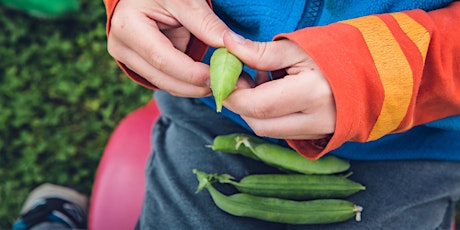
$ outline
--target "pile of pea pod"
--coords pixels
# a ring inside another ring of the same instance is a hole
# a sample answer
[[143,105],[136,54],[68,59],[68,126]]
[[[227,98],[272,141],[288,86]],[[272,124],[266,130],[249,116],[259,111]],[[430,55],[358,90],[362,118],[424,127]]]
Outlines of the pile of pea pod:
[[[221,210],[235,216],[248,217],[273,222],[291,224],[320,224],[340,222],[348,220],[354,217],[357,221],[361,220],[362,207],[344,199],[349,196],[365,189],[363,185],[348,178],[349,174],[341,175],[349,169],[350,165],[348,161],[332,156],[325,156],[317,160],[308,160],[293,150],[289,148],[274,144],[252,135],[237,133],[217,136],[210,147],[214,150],[222,153],[239,154],[260,161],[286,172],[281,174],[265,174],[249,175],[239,180],[228,174],[212,174],[203,172],[196,169],[193,171],[196,175],[199,182],[197,193],[204,188],[208,190],[214,202]],[[212,183],[222,183],[231,184],[237,189],[238,193],[231,195],[224,195],[214,187]]]

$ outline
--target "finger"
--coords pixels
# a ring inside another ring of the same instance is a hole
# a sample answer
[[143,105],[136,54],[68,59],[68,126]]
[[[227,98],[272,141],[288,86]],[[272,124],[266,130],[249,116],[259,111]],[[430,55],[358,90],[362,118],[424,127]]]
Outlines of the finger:
[[170,41],[165,39],[164,35],[160,31],[155,31],[150,39],[141,43],[143,41],[135,41],[131,44],[143,44],[140,46],[136,46],[130,47],[152,66],[159,71],[185,82],[199,86],[209,86],[209,66],[195,61],[172,45]]
[[224,47],[223,39],[223,35],[225,31],[230,30],[228,26],[216,15],[205,1],[201,0],[202,1],[187,1],[191,4],[181,4],[174,7],[168,7],[173,15],[177,18],[177,20],[195,36],[200,40],[209,45],[215,47]]
[[[323,88],[328,87],[327,83],[322,84],[318,84],[316,73],[312,73],[311,76],[298,75],[288,76],[284,78],[268,82],[251,89],[236,89],[224,102],[225,106],[234,112],[244,116],[262,119],[277,117],[293,113],[302,112],[308,113],[320,106],[324,104],[333,103],[332,98],[324,94],[330,92],[330,88]],[[308,87],[314,85],[316,87]],[[323,79],[321,81],[327,81]]]
[[329,123],[330,120],[324,117],[320,117],[318,114],[310,115],[296,113],[285,116],[267,119],[259,119],[248,117],[242,117],[254,131],[257,135],[275,138],[292,139],[318,139],[323,138],[334,132],[335,127],[335,123]]
[[[125,23],[121,25],[115,22],[112,26],[112,31],[110,35],[110,39],[114,45],[109,44],[109,51],[116,49],[116,45],[122,44],[127,47],[136,52],[150,65],[159,71],[185,82],[198,86],[209,86],[209,66],[193,60],[181,51],[174,47],[172,43],[156,26],[154,22],[144,16],[140,19],[146,23],[138,23],[138,19],[126,19],[136,21],[136,23]],[[112,55],[118,60],[125,54],[121,53],[117,55]]]
[[250,67],[258,70],[273,71],[282,69],[310,59],[309,57],[298,45],[291,41],[287,40],[282,40],[271,42],[256,42],[246,39],[245,39],[231,31],[229,31],[224,33],[224,43],[228,50],[239,58],[244,63]]
[[211,95],[211,91],[209,87],[199,87],[179,80],[171,77],[158,70],[154,68],[135,52],[126,48],[124,50],[120,50],[120,52],[123,52],[123,57],[120,61],[126,65],[129,69],[135,72],[160,89],[167,91],[172,94],[176,96],[189,97],[200,97],[207,96]]

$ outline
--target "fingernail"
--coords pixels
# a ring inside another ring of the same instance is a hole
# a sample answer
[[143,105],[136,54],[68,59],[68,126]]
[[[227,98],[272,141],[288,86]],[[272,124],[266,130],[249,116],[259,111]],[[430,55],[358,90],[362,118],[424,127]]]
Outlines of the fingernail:
[[234,41],[241,44],[242,43],[245,41],[245,38],[242,36],[232,31],[229,31],[231,37],[233,41]]

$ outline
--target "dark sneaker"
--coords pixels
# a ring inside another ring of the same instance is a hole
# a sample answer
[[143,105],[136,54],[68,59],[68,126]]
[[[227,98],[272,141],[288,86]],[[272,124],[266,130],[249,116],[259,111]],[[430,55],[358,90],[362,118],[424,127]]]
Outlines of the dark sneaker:
[[72,189],[47,183],[40,186],[33,190],[22,207],[20,219],[13,225],[13,230],[17,230],[30,229],[30,228],[44,223],[53,224],[59,224],[64,227],[70,229],[86,229],[87,225],[87,220],[88,198],[84,195]]

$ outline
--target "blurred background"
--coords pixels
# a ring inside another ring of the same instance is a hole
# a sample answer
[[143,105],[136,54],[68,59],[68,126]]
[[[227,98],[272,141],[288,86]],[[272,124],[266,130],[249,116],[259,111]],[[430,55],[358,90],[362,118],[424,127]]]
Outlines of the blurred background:
[[57,183],[75,188],[89,196],[97,166],[107,140],[117,123],[128,113],[147,102],[151,98],[152,92],[137,85],[124,75],[107,52],[105,29],[106,17],[102,0],[80,0],[80,9],[64,18],[51,18],[31,16],[23,11],[10,9],[0,2],[0,229],[10,229],[20,210],[21,206],[31,189],[45,182]]
[[[31,189],[45,182],[49,182],[73,187],[89,196],[99,160],[109,136],[119,121],[127,114],[150,100],[152,92],[137,85],[126,77],[107,53],[105,29],[106,20],[105,11],[102,0],[79,0],[79,8],[76,12],[66,14],[66,17],[46,17],[6,7],[0,0],[0,229],[10,229],[17,216],[24,201]],[[457,210],[457,223],[460,223],[460,205]]]

